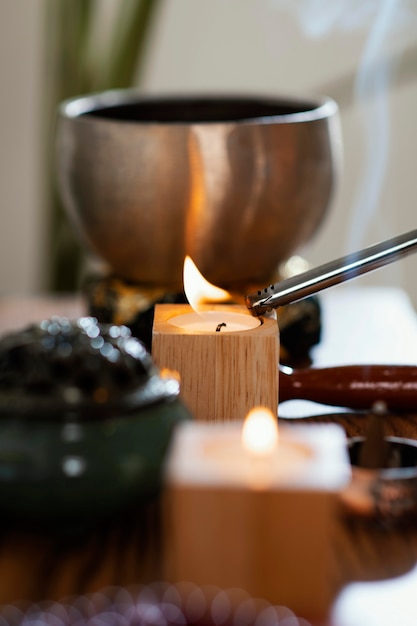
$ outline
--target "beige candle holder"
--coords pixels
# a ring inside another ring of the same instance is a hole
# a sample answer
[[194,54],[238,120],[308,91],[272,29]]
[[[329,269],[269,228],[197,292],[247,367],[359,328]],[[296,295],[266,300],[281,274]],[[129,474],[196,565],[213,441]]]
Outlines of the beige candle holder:
[[[233,419],[243,419],[252,408],[260,405],[265,406],[277,415],[278,399],[279,355],[279,333],[276,319],[261,316],[259,327],[237,332],[208,332],[189,331],[172,324],[173,318],[193,312],[189,305],[162,304],[155,307],[155,313],[152,340],[152,355],[156,364],[160,367],[177,371],[180,375],[181,387],[181,397],[197,421],[227,421]],[[206,311],[221,311],[248,315],[249,320],[253,319],[244,307],[236,305],[218,305],[207,307]]]
[[324,617],[337,592],[332,583],[335,559],[332,546],[332,525],[339,506],[340,494],[350,479],[350,466],[346,450],[346,438],[341,428],[334,424],[284,427],[280,429],[279,442],[274,458],[266,461],[269,465],[263,481],[259,481],[258,468],[250,462],[246,472],[242,470],[242,456],[232,453],[239,443],[240,432],[238,424],[206,424],[190,422],[177,428],[166,468],[165,515],[165,579],[171,582],[186,581],[200,586],[214,585],[223,589],[240,588],[252,596],[262,598],[273,604],[287,606],[298,614],[311,618]]

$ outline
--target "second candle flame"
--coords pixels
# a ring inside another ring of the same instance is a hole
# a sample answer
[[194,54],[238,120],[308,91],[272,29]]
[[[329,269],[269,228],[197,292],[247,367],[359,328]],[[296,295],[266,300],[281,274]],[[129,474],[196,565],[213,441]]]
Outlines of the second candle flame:
[[254,455],[264,457],[273,453],[278,444],[278,430],[277,419],[270,410],[265,407],[256,407],[250,411],[245,419],[242,432],[242,443],[244,448],[250,453]]

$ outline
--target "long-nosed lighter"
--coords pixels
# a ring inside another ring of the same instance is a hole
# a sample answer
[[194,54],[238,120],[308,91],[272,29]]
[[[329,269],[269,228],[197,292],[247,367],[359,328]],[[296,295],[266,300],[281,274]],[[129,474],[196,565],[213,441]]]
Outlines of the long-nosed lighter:
[[341,283],[391,263],[417,250],[417,229],[416,229],[348,255],[282,281],[246,296],[246,304],[251,313],[256,316],[263,314],[273,309],[307,297],[324,289]]

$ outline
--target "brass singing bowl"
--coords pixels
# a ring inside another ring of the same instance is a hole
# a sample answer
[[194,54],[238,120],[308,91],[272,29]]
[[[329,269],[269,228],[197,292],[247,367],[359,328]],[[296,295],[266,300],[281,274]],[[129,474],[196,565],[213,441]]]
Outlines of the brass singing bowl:
[[57,153],[58,185],[67,213],[83,243],[118,276],[144,285],[159,286],[175,291],[181,289],[184,256],[189,254],[206,278],[217,285],[236,290],[268,282],[278,266],[317,231],[329,207],[335,182],[340,146],[337,104],[329,98],[298,99],[242,96],[144,97],[131,90],[120,90],[73,99],[60,104],[57,125]]

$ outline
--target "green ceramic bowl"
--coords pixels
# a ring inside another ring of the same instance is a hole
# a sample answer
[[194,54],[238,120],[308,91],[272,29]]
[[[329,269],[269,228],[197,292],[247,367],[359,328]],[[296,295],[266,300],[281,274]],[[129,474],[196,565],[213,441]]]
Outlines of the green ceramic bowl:
[[[94,343],[79,324],[55,319],[46,323],[3,338],[0,342],[0,504],[2,517],[22,520],[82,523],[115,516],[140,504],[157,493],[161,486],[163,465],[173,430],[177,423],[191,417],[178,397],[179,386],[176,380],[161,377],[143,346],[123,326],[122,335],[115,326],[104,326],[89,318],[81,318],[90,320],[90,334],[105,338]],[[48,330],[55,323],[53,336]],[[103,358],[103,354],[112,355],[112,359]]]

